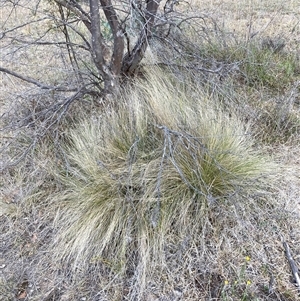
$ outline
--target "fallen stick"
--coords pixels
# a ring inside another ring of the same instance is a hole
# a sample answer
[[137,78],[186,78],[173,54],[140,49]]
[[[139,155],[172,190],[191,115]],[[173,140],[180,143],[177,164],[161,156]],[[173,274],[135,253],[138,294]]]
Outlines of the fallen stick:
[[283,246],[285,250],[287,259],[289,262],[290,268],[291,268],[294,279],[298,287],[299,293],[300,291],[300,282],[299,271],[295,263],[295,262],[292,257],[290,251],[288,244],[284,241],[283,242]]

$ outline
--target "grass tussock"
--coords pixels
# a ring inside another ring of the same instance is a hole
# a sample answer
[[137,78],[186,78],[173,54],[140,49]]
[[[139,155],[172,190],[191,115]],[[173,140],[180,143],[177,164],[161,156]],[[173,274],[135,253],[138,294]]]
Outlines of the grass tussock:
[[[100,298],[110,300],[150,300],[164,296],[173,300],[180,297],[189,300],[250,300],[257,298],[268,301],[270,276],[275,278],[277,284],[272,299],[294,300],[295,291],[289,283],[290,272],[280,248],[280,234],[286,238],[293,237],[292,249],[296,255],[299,239],[299,219],[292,202],[297,196],[296,177],[290,179],[290,171],[279,163],[274,164],[262,149],[258,150],[251,133],[255,133],[252,123],[247,123],[232,101],[230,109],[224,104],[225,100],[195,84],[195,79],[180,81],[173,75],[153,69],[145,77],[124,89],[118,105],[86,114],[78,104],[71,111],[81,110],[77,117],[68,119],[61,126],[60,136],[53,139],[52,135],[45,136],[28,154],[25,162],[16,168],[7,169],[1,181],[1,234],[6,244],[2,247],[5,258],[15,258],[11,250],[19,250],[20,260],[6,260],[0,284],[0,290],[8,301],[21,294],[18,288],[27,283],[25,290],[32,300],[47,298],[69,300]],[[27,148],[29,141],[20,139],[18,146],[20,151]],[[35,129],[26,126],[26,136]],[[29,287],[34,282],[36,290]],[[291,223],[295,231],[290,233]]]
[[105,266],[115,275],[122,275],[132,280],[130,298],[145,291],[148,281],[157,273],[156,268],[163,269],[167,266],[167,252],[178,252],[184,242],[191,247],[207,246],[206,236],[216,239],[216,231],[224,231],[224,221],[230,219],[234,226],[238,222],[230,210],[243,206],[245,213],[251,215],[265,205],[265,196],[274,184],[273,176],[275,165],[265,156],[253,148],[252,140],[245,127],[236,116],[230,116],[222,111],[220,107],[196,88],[188,94],[179,90],[179,85],[172,85],[169,80],[161,80],[159,76],[148,76],[148,82],[136,82],[135,88],[124,94],[121,105],[97,118],[84,120],[69,132],[67,142],[64,146],[67,163],[52,171],[64,187],[56,194],[51,196],[52,201],[59,209],[56,219],[57,234],[55,246],[57,259],[71,264],[75,270],[85,269],[92,264]]
[[[298,265],[300,250],[299,197],[300,193],[299,164],[299,58],[290,50],[287,39],[279,39],[264,31],[251,39],[251,31],[238,37],[236,31],[231,32],[209,15],[188,19],[169,30],[163,40],[152,37],[151,59],[146,59],[142,68],[143,79],[135,79],[123,89],[116,101],[105,107],[97,97],[87,96],[73,101],[65,112],[56,105],[61,99],[60,93],[24,95],[14,99],[1,97],[1,133],[0,222],[0,258],[0,299],[6,301],[25,299],[32,300],[122,300],[251,301],[293,301],[299,298],[298,290],[291,281],[291,273],[282,245],[282,239],[289,243],[292,255]],[[159,70],[148,66],[156,63],[165,70]]]

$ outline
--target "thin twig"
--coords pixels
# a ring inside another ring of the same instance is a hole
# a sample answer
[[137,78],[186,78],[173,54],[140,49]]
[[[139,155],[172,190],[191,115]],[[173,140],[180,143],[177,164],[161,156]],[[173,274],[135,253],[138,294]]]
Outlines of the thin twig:
[[1,32],[0,34],[0,36],[1,34],[0,39],[4,38],[4,36],[8,33],[13,32],[24,27],[34,23],[37,23],[48,19],[48,17],[44,17],[42,18],[41,18],[37,20],[30,21],[14,27]]
[[182,180],[186,183],[186,185],[192,189],[195,192],[200,195],[205,196],[206,196],[203,192],[198,189],[187,180],[183,172],[179,166],[176,162],[174,154],[174,149],[171,137],[171,133],[172,134],[176,137],[185,137],[184,134],[180,133],[181,132],[174,131],[170,129],[165,126],[157,126],[157,128],[163,130],[164,132],[165,137],[167,138],[168,154],[170,162],[171,162],[177,171]]
[[51,46],[62,46],[60,45],[66,46],[79,47],[77,48],[83,49],[87,51],[91,51],[89,50],[91,49],[83,45],[71,42],[59,41],[56,42],[44,41],[39,42],[34,40],[25,40],[17,38],[10,38],[12,39],[16,42],[21,43],[26,45],[30,45]]
[[293,259],[292,255],[291,255],[289,247],[286,241],[283,241],[283,246],[285,250],[287,259],[289,262],[290,267],[295,281],[298,287],[299,292],[300,294],[300,280],[298,267],[296,265],[294,260]]
[[60,86],[50,86],[41,82],[38,81],[33,78],[26,76],[24,76],[11,70],[1,67],[0,68],[0,72],[3,72],[7,74],[11,75],[24,81],[35,85],[41,88],[41,89],[57,91],[66,92],[74,92],[78,91],[78,87],[71,88]]
[[161,159],[160,166],[157,178],[157,181],[155,189],[156,205],[156,206],[153,211],[152,218],[152,226],[155,228],[157,225],[160,217],[161,199],[161,183],[163,170],[164,166],[164,162],[167,158],[169,155],[167,154],[168,138],[168,130],[164,125],[162,128],[164,132],[164,142],[163,153]]

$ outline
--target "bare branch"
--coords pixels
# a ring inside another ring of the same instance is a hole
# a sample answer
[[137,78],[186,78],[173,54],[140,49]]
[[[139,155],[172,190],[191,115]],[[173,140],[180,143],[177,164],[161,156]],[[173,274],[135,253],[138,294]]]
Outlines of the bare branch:
[[68,21],[65,16],[64,10],[62,5],[58,4],[58,7],[61,18],[62,19],[64,23],[63,26],[62,31],[65,37],[66,42],[66,46],[69,57],[70,62],[72,66],[73,70],[77,77],[81,85],[83,84],[83,80],[82,76],[79,71],[79,67],[76,54],[72,45],[71,40],[69,33],[69,29],[67,25]]
[[114,47],[113,54],[111,60],[111,71],[113,75],[119,75],[121,71],[122,61],[124,50],[124,41],[123,32],[120,25],[116,12],[112,4],[111,0],[100,0],[101,5],[111,29],[113,34],[114,40]]
[[300,294],[300,282],[299,271],[292,256],[290,252],[289,246],[288,246],[287,242],[283,241],[283,246],[285,250],[287,259],[290,265],[291,270],[296,284],[297,284],[299,292]]
[[85,25],[88,29],[90,32],[91,30],[91,26],[90,17],[88,13],[84,11],[80,5],[74,1],[72,1],[72,5],[68,2],[64,0],[54,0],[56,3],[61,5],[68,9],[77,15],[79,18]]
[[[90,51],[91,50],[91,46],[89,42],[85,36],[85,35],[72,25],[73,22],[66,22],[63,20],[58,20],[64,24],[62,25],[65,25],[72,29],[80,38],[81,36],[81,38],[86,45],[87,49],[88,50]],[[56,19],[53,20],[57,21]],[[59,26],[60,28],[60,25]]]
[[41,88],[41,89],[45,89],[49,90],[65,92],[73,92],[78,90],[78,88],[71,88],[60,86],[50,86],[41,82],[38,81],[30,77],[24,76],[17,73],[8,69],[1,67],[0,68],[0,72],[2,72],[11,75],[24,81],[35,85]]
[[90,5],[91,23],[92,45],[93,58],[96,66],[99,72],[103,74],[103,70],[104,60],[102,51],[103,47],[102,43],[100,27],[100,19],[99,4],[98,0],[90,0]]
[[44,46],[48,45],[59,46],[63,45],[64,46],[68,46],[77,47],[83,49],[87,51],[89,51],[91,50],[83,45],[71,42],[60,41],[56,42],[50,42],[46,41],[42,42],[33,40],[25,40],[17,38],[12,38],[14,41],[25,45],[37,45]]
[[24,23],[9,29],[4,31],[0,33],[1,37],[0,38],[1,39],[8,33],[15,31],[31,24],[36,23],[49,19],[48,17],[44,17],[37,20],[35,20],[28,22]]
[[139,64],[143,58],[148,45],[148,40],[151,36],[151,31],[153,27],[155,19],[160,2],[155,0],[147,0],[146,10],[144,20],[144,25],[142,29],[138,40],[134,48],[131,53],[127,53],[123,60],[122,72],[129,75],[133,74],[137,68]]

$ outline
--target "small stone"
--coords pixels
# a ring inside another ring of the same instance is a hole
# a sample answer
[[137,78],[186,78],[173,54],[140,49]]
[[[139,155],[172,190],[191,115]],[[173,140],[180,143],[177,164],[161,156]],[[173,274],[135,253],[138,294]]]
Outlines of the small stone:
[[174,289],[174,294],[178,297],[180,297],[182,294],[182,290],[181,289],[177,287],[177,288]]

